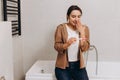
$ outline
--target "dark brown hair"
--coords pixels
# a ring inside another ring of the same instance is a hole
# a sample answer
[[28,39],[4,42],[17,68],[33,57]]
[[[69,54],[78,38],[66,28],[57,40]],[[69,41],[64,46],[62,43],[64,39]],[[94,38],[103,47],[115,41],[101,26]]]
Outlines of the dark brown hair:
[[82,9],[76,5],[73,5],[69,7],[67,13],[67,19],[68,21],[68,16],[70,16],[71,12],[74,10],[79,10],[82,16]]

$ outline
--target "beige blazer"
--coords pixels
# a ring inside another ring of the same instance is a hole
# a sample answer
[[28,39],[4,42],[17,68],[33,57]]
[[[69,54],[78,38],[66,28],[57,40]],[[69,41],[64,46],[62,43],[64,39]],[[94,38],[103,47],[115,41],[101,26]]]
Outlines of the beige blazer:
[[[68,61],[67,49],[64,49],[63,47],[64,43],[68,42],[67,41],[68,35],[66,27],[66,23],[65,23],[58,25],[55,33],[54,46],[55,49],[58,53],[56,61],[56,66],[55,64],[56,67],[64,69],[69,66]],[[84,63],[83,52],[87,51],[88,50],[90,45],[89,40],[89,30],[87,26],[83,25],[85,27],[85,31],[84,35],[80,35],[79,33],[80,38],[81,37],[83,36],[87,38],[87,41],[85,41],[84,45],[81,45],[79,41],[79,51],[78,60],[80,60],[80,68],[81,68],[85,67]]]

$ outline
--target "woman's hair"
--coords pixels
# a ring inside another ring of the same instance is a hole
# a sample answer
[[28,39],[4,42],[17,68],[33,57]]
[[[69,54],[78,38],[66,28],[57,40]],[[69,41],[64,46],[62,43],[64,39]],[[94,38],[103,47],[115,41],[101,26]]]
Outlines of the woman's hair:
[[67,21],[68,19],[68,18],[73,10],[79,10],[82,16],[82,9],[76,5],[73,5],[69,7],[67,13]]

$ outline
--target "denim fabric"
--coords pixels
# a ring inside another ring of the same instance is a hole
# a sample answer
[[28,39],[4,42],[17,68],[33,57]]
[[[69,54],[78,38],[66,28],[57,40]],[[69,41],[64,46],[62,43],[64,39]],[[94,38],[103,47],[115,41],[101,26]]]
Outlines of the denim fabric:
[[77,62],[69,62],[69,67],[68,67],[65,69],[57,68],[56,66],[55,71],[55,73],[57,80],[89,80],[86,70],[86,68],[84,68],[80,69],[78,60]]

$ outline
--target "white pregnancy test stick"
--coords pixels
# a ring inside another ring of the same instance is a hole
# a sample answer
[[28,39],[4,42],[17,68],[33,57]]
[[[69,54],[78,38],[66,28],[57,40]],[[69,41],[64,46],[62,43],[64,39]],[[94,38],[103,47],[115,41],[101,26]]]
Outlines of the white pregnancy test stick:
[[79,38],[79,40],[82,40],[84,38]]
[[86,40],[86,38],[79,38],[79,40]]

